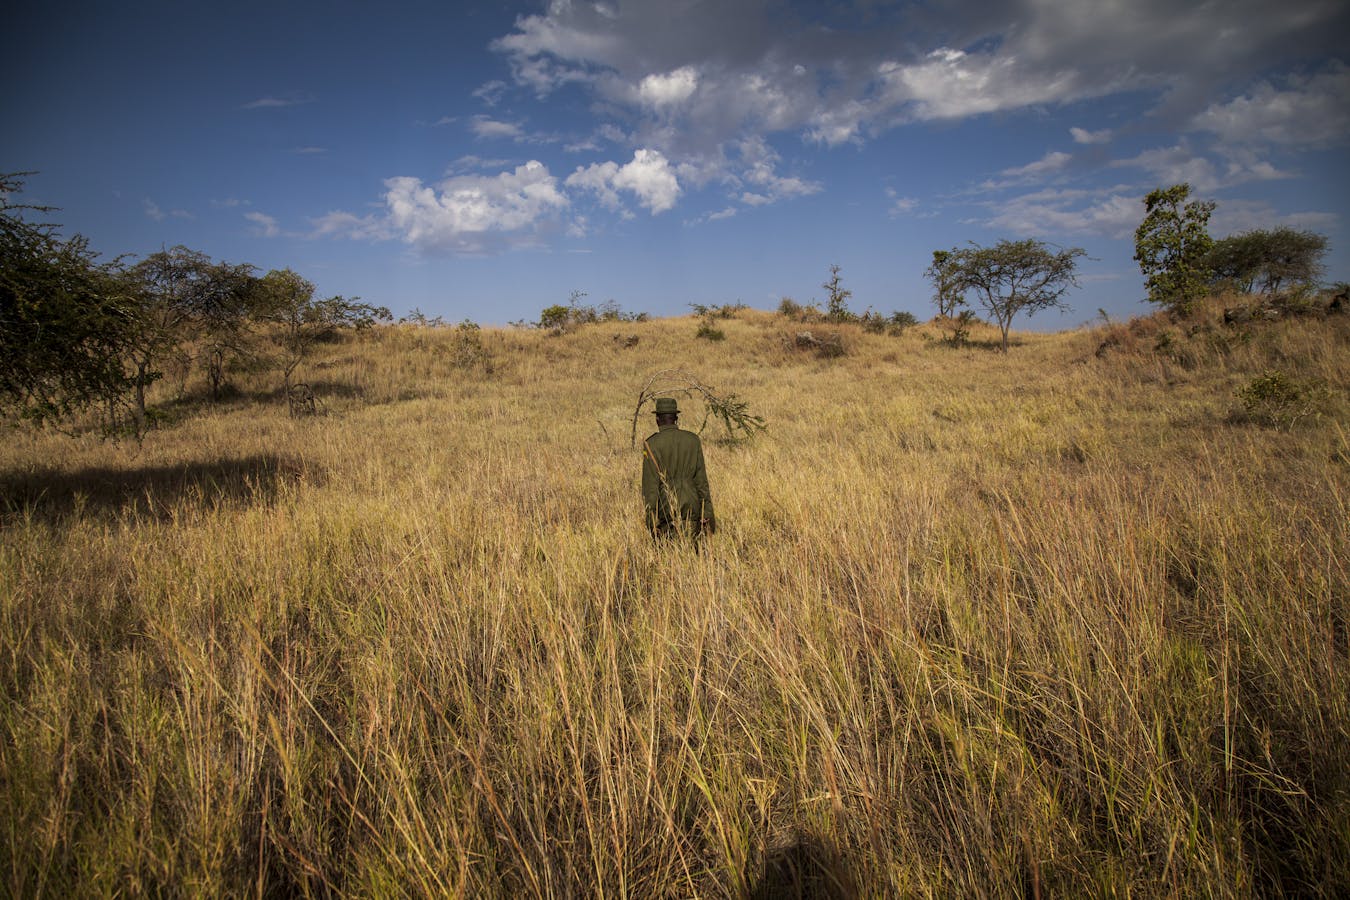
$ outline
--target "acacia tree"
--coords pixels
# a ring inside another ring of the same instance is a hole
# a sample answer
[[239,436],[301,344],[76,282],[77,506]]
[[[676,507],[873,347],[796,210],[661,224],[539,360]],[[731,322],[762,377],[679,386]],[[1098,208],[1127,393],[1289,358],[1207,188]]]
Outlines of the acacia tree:
[[0,175],[0,408],[34,422],[56,421],[90,405],[104,405],[113,415],[131,380],[124,366],[135,324],[128,301],[112,266],[97,263],[83,236],[62,240],[53,226],[26,222],[24,214],[52,212],[50,208],[10,202],[10,198],[23,188],[22,173]]
[[198,311],[197,329],[212,399],[218,401],[225,383],[226,364],[230,361],[250,358],[255,351],[251,315],[257,298],[259,281],[254,275],[254,267],[247,264],[234,265],[222,262],[209,267]]
[[1260,271],[1260,250],[1252,233],[1232,235],[1215,241],[1205,259],[1205,266],[1209,273],[1212,284],[1217,287],[1228,287],[1243,293],[1251,293]]
[[1326,237],[1310,231],[1301,231],[1285,226],[1269,230],[1256,230],[1234,235],[1215,241],[1206,260],[1214,280],[1226,280],[1243,292],[1252,293],[1259,283],[1261,293],[1275,293],[1285,283],[1304,284],[1315,282],[1322,272],[1321,259],[1329,247]]
[[314,300],[315,285],[289,269],[269,271],[257,285],[256,307],[258,317],[274,326],[271,340],[280,349],[285,389],[290,394],[292,375],[315,345],[340,328],[367,329],[377,321],[390,321],[393,315],[387,308],[358,302],[359,298],[350,299],[338,296],[320,300]]
[[145,394],[147,386],[162,376],[158,368],[167,357],[182,356],[184,372],[192,361],[188,346],[198,325],[220,301],[214,282],[214,265],[204,253],[179,245],[150,255],[127,270],[126,277],[129,291],[136,299],[137,330],[131,357],[134,370],[133,410],[139,427],[143,427],[146,415]]
[[1184,183],[1151,191],[1144,200],[1146,213],[1135,234],[1135,258],[1146,278],[1147,299],[1177,313],[1188,312],[1195,300],[1205,295],[1211,276],[1205,262],[1214,244],[1206,228],[1216,203],[1210,201],[1187,201],[1191,190],[1189,184]]
[[933,261],[923,274],[934,284],[934,300],[939,316],[950,317],[955,315],[959,307],[965,305],[965,298],[958,285],[955,254],[960,251],[935,250],[933,254]]
[[955,279],[953,289],[963,294],[973,291],[979,304],[997,323],[1001,332],[1001,350],[1007,353],[1010,323],[1019,314],[1031,315],[1040,310],[1049,308],[1070,309],[1061,299],[1070,288],[1077,286],[1076,261],[1086,253],[1080,248],[1053,250],[1045,243],[1032,239],[1018,241],[1002,240],[992,247],[971,246],[950,251],[948,259]]

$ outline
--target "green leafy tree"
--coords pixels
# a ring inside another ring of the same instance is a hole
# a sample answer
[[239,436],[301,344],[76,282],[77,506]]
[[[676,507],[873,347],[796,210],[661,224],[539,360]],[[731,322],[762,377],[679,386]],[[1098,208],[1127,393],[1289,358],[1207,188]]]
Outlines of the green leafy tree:
[[269,271],[259,282],[255,302],[259,317],[273,326],[271,338],[280,351],[285,390],[290,394],[294,372],[317,344],[344,328],[361,330],[371,327],[378,321],[390,321],[393,315],[387,308],[358,302],[359,298],[350,299],[339,296],[321,300],[314,300],[315,285],[289,269]]
[[1227,287],[1243,293],[1251,293],[1260,271],[1260,247],[1252,233],[1232,235],[1215,241],[1205,259],[1205,267],[1209,273],[1212,284],[1217,287]]
[[840,275],[841,267],[833,263],[830,267],[831,279],[822,285],[828,293],[826,318],[832,322],[841,322],[853,320],[854,316],[847,306],[847,301],[852,295],[852,291],[842,287]]
[[1263,293],[1274,293],[1287,284],[1310,284],[1315,282],[1323,272],[1321,261],[1328,248],[1327,237],[1309,231],[1302,231],[1284,226],[1269,230],[1255,230],[1216,240],[1206,260],[1215,281],[1226,281],[1241,291],[1250,293],[1258,289]]
[[961,251],[953,249],[949,251],[941,250],[933,251],[933,261],[923,274],[934,284],[934,300],[939,316],[946,318],[955,316],[959,307],[963,306],[966,301],[963,293],[960,289],[957,268],[957,255]]
[[228,362],[251,359],[256,354],[252,314],[256,305],[260,282],[254,274],[254,268],[248,264],[233,265],[222,262],[209,267],[198,309],[198,334],[205,360],[205,366],[212,399],[219,399],[225,383],[225,373]]
[[89,406],[103,406],[113,419],[132,380],[124,365],[135,330],[130,303],[112,265],[99,264],[83,237],[60,238],[54,226],[27,222],[24,214],[51,212],[50,208],[10,202],[23,187],[22,174],[0,174],[0,410],[37,423],[59,420]]
[[973,291],[979,304],[999,326],[1002,338],[1001,349],[1007,353],[1010,323],[1020,314],[1032,315],[1037,311],[1050,308],[1069,309],[1061,298],[1069,289],[1077,286],[1076,261],[1086,253],[1080,248],[1053,250],[1044,243],[1031,238],[1019,241],[1002,240],[992,247],[972,246],[951,251],[949,260],[955,280],[953,289],[964,293]]
[[125,272],[129,292],[134,298],[137,327],[132,356],[134,375],[133,410],[139,426],[145,425],[145,388],[162,376],[159,367],[170,357],[182,360],[184,371],[194,360],[194,350],[203,353],[213,397],[218,397],[222,385],[225,357],[244,353],[251,291],[254,283],[251,267],[215,263],[205,254],[180,245],[150,255]]
[[1145,199],[1145,216],[1135,233],[1135,258],[1146,278],[1148,300],[1177,313],[1188,312],[1196,299],[1206,295],[1210,279],[1206,261],[1213,245],[1206,226],[1216,205],[1211,201],[1186,200],[1190,195],[1190,185],[1184,183],[1152,191]]

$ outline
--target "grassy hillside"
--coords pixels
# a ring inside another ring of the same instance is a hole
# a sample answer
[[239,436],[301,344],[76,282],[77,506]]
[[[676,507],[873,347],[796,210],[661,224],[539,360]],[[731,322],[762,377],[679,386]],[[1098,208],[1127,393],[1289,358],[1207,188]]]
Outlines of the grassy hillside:
[[[705,896],[1245,896],[1350,892],[1350,316],[1223,327],[1215,308],[1182,325],[1153,320],[1052,335],[1016,334],[1011,354],[948,347],[925,327],[894,337],[844,330],[846,355],[828,360],[790,348],[797,326],[761,312],[718,323],[725,341],[697,340],[695,319],[589,325],[570,335],[485,331],[486,362],[464,363],[455,330],[400,327],[326,346],[305,372],[324,414],[292,420],[267,375],[236,375],[241,395],[221,405],[159,397],[167,422],[140,446],[27,431],[5,433],[0,459],[0,884],[10,895]],[[703,552],[653,546],[642,527],[629,417],[649,375],[676,366],[744,399],[769,425],[753,442],[723,443],[710,422],[704,442],[721,529]]]

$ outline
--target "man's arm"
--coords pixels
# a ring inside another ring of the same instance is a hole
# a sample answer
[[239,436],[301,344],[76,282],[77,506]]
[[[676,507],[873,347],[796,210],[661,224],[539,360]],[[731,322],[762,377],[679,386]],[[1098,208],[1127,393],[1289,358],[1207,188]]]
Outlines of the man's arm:
[[655,465],[653,453],[648,443],[644,440],[643,447],[642,478],[641,487],[645,513],[645,521],[650,528],[656,524],[658,513],[659,493],[661,488],[659,474]]
[[710,530],[715,530],[715,518],[709,483],[707,477],[703,450],[700,442],[697,448],[694,481],[695,488],[699,498],[701,511],[700,516],[703,525]]

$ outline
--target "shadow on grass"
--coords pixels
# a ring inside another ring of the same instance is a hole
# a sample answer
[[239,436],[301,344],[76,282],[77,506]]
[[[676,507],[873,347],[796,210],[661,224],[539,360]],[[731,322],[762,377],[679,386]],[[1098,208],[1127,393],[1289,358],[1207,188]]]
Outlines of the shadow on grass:
[[[1003,352],[1003,346],[1001,340],[997,338],[991,339],[967,339],[958,343],[953,343],[949,339],[943,338],[929,342],[929,345],[938,349],[953,350],[979,350],[991,352]],[[1008,343],[1008,350],[1026,345],[1025,341],[1011,336]]]
[[748,900],[778,900],[782,898],[797,898],[801,900],[853,900],[861,895],[852,875],[839,851],[821,838],[809,834],[798,835],[789,843],[770,849],[766,855],[761,872],[749,879]]
[[0,525],[27,519],[55,524],[72,517],[130,517],[168,518],[185,503],[200,509],[214,509],[227,505],[246,506],[273,502],[282,484],[316,480],[317,474],[301,460],[273,455],[256,455],[243,458],[169,466],[122,469],[99,467],[68,471],[53,468],[25,473],[0,473]]
[[[185,409],[197,411],[213,408],[230,408],[255,404],[286,404],[287,392],[285,386],[280,384],[266,388],[244,389],[231,382],[226,382],[214,397],[205,387],[190,391],[163,404],[164,409]],[[367,392],[364,387],[346,382],[320,379],[305,382],[318,398],[363,398]]]

